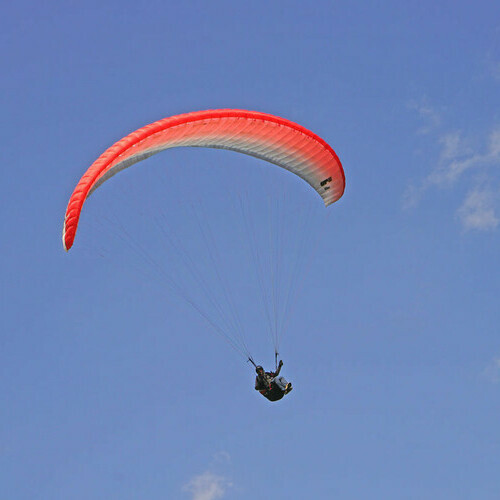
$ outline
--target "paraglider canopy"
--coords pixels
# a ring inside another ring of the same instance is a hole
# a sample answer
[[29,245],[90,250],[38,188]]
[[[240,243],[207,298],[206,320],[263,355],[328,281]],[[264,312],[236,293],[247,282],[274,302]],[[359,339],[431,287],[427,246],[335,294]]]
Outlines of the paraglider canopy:
[[345,187],[345,178],[341,163],[333,149],[322,139],[312,132],[293,122],[270,114],[241,110],[223,109],[217,110],[199,111],[166,118],[136,130],[116,143],[103,153],[90,167],[79,181],[69,201],[65,217],[63,233],[63,243],[65,250],[69,250],[73,244],[82,208],[87,197],[105,181],[120,171],[165,149],[183,146],[207,147],[232,150],[259,158],[288,170],[304,179],[320,194],[326,206],[338,200],[343,194]]

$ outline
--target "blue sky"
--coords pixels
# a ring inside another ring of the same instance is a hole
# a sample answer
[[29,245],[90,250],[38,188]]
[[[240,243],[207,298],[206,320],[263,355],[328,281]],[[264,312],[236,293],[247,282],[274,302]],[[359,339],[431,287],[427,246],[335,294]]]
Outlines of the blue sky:
[[[499,334],[500,128],[500,8],[492,2],[305,2],[283,2],[47,2],[17,2],[1,7],[2,106],[1,239],[0,497],[7,499],[332,499],[500,499],[500,338]],[[300,239],[292,214],[311,208],[311,223],[319,235],[281,343],[284,375],[294,383],[294,392],[272,405],[253,390],[253,368],[227,346],[190,306],[158,279],[127,242],[128,233],[146,247],[168,273],[182,273],[149,223],[161,212],[204,269],[210,271],[187,201],[195,199],[200,215],[212,221],[223,274],[245,323],[253,354],[268,367],[273,361],[263,318],[255,312],[257,301],[249,255],[230,246],[243,243],[228,207],[242,178],[255,222],[266,222],[270,187],[280,182],[291,211],[283,213],[284,229]],[[105,148],[137,127],[174,114],[212,108],[239,108],[268,112],[296,121],[330,142],[344,164],[347,185],[344,197],[326,211],[313,191],[285,172],[230,152],[181,149],[166,152],[114,178],[89,199],[74,248],[66,255],[61,244],[62,221],[68,198],[82,173]]]

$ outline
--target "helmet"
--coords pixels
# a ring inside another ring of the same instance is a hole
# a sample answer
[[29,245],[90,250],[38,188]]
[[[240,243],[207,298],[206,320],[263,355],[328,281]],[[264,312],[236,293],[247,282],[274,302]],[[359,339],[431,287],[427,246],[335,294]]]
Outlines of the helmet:
[[256,373],[259,373],[260,370],[263,370],[263,367],[259,365],[260,366],[256,366]]

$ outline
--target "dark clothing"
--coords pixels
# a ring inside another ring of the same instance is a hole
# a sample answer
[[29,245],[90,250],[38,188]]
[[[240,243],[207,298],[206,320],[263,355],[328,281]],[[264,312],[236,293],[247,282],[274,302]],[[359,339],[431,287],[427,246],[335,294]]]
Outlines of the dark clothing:
[[279,400],[283,398],[285,394],[277,385],[273,384],[270,390],[263,395],[268,399],[268,400],[273,402]]
[[260,391],[261,390],[269,390],[271,386],[273,380],[275,376],[275,372],[266,372],[262,375],[258,375],[256,376],[255,385],[255,389]]

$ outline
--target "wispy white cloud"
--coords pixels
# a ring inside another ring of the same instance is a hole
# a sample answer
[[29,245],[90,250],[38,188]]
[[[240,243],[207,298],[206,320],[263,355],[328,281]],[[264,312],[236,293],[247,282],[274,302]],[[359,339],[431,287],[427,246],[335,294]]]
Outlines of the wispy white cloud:
[[495,229],[499,224],[499,219],[495,213],[495,199],[491,190],[487,188],[476,187],[468,193],[461,207],[458,209],[457,214],[465,230],[488,230]]
[[473,167],[480,159],[467,145],[460,132],[450,132],[436,139],[440,149],[440,152],[433,170],[418,184],[414,184],[409,186],[403,196],[403,208],[412,208],[416,206],[425,192],[432,187],[444,188],[449,187],[458,181],[461,175],[467,170]]
[[404,193],[402,202],[404,208],[413,208],[418,205],[423,195],[432,188],[443,189],[450,189],[466,182],[470,187],[465,198],[457,210],[457,218],[465,230],[494,230],[499,224],[498,209],[500,205],[500,190],[493,187],[500,184],[500,170],[492,167],[500,167],[500,128],[494,128],[485,139],[482,148],[473,147],[471,142],[459,131],[444,132],[439,128],[440,122],[439,115],[426,103],[411,106],[423,119],[426,124],[423,129],[418,130],[417,133],[433,130],[436,136],[435,142],[439,150],[434,163],[434,168],[419,182],[410,185]]
[[416,207],[419,203],[425,189],[424,189],[423,185],[419,185],[411,184],[406,189],[404,193],[403,192],[402,203],[403,209],[411,209]]
[[441,117],[440,113],[427,102],[427,100],[422,100],[420,101],[411,101],[409,104],[409,108],[417,112],[421,119],[423,124],[417,131],[417,133],[422,134],[426,134],[430,133],[434,130],[440,125],[441,121]]
[[192,500],[215,500],[223,498],[227,490],[233,485],[224,477],[207,471],[194,477],[183,487],[183,490],[190,493]]
[[482,375],[492,383],[500,383],[500,356],[493,359],[483,371]]
[[490,166],[496,163],[500,163],[500,129],[495,129],[490,134],[487,141],[488,147],[482,152],[476,152],[468,145],[459,132],[450,133],[445,135],[439,139],[441,146],[441,152],[437,167],[434,170],[427,178],[428,183],[443,187],[457,182],[460,178],[467,170]]

